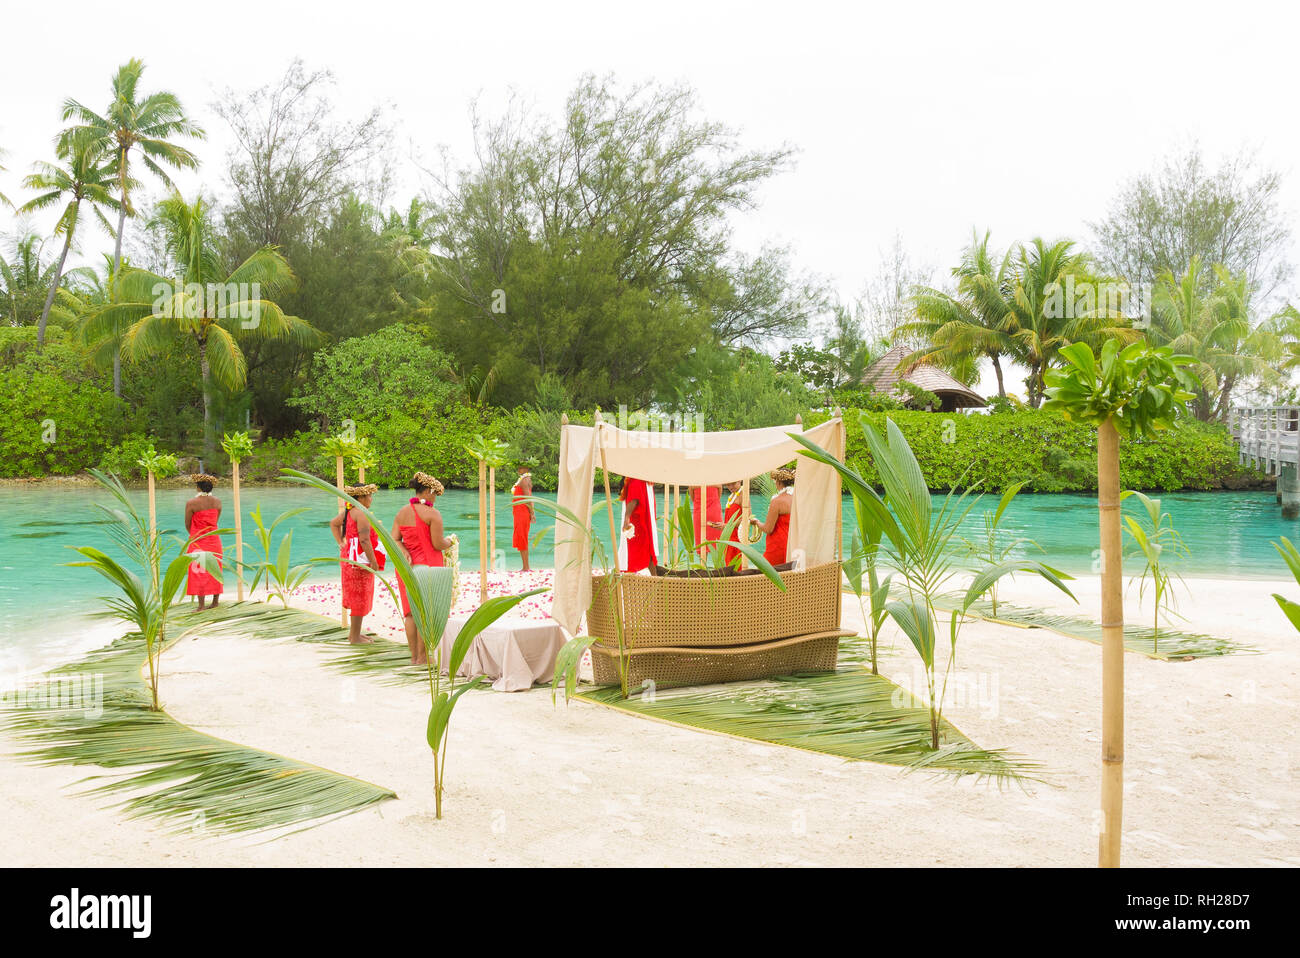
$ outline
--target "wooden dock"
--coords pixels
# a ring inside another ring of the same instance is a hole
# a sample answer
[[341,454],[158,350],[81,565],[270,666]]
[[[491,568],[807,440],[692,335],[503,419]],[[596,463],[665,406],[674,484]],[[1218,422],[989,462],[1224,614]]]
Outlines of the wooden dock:
[[1233,439],[1238,444],[1239,462],[1248,463],[1269,475],[1277,477],[1277,496],[1285,519],[1300,518],[1300,413],[1300,406],[1271,406],[1267,407],[1234,407],[1229,414],[1229,426]]

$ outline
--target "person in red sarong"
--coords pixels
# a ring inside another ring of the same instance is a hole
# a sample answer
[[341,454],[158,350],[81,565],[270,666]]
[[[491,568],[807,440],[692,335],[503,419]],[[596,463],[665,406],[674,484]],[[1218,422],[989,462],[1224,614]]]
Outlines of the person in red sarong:
[[529,571],[529,533],[531,524],[535,517],[535,509],[532,503],[522,501],[532,496],[533,490],[529,466],[522,462],[518,467],[519,476],[512,488],[513,537],[511,546],[522,554],[522,571]]
[[[444,565],[443,551],[453,548],[453,541],[444,535],[443,521],[440,512],[434,506],[437,496],[443,494],[444,488],[438,480],[424,472],[416,472],[409,485],[416,494],[396,514],[391,532],[391,537],[399,542],[406,556],[413,565],[439,567]],[[414,621],[406,588],[399,578],[399,588],[406,636],[413,666],[427,664],[427,649]]]
[[771,499],[762,529],[766,536],[764,557],[775,566],[788,562],[788,534],[792,503],[794,474],[792,470],[782,468],[773,471],[771,475],[779,490]]
[[[344,512],[334,517],[330,523],[331,532],[339,546],[341,563],[342,604],[350,613],[349,642],[353,644],[370,644],[374,639],[361,636],[363,619],[372,610],[375,585],[374,572],[384,569],[383,553],[377,551],[378,537],[365,514],[348,503]],[[374,483],[361,486],[345,487],[344,491],[368,510],[377,487]],[[363,569],[352,563],[364,563],[369,568]]]
[[[728,540],[737,542],[746,541],[741,539],[742,496],[741,491],[743,483],[738,480],[723,485],[728,492],[728,498],[721,521],[710,522],[711,531],[710,538],[719,539],[734,519],[734,524],[727,536]],[[727,568],[739,569],[741,553],[739,549],[728,546],[724,558]]]
[[625,572],[635,573],[653,566],[657,561],[654,544],[654,536],[650,489],[644,480],[627,477],[622,480],[620,499],[624,506],[623,530],[627,556]]
[[[221,537],[214,532],[218,528],[221,509],[220,500],[211,493],[217,477],[205,474],[197,474],[192,477],[198,493],[186,503],[185,518],[185,528],[191,540],[187,553],[209,552],[216,554],[218,565],[222,567],[223,551]],[[198,597],[198,610],[204,610],[206,596],[212,596],[211,608],[217,608],[219,594],[223,592],[222,578],[208,573],[197,559],[190,566],[188,573],[186,595]]]
[[[719,529],[722,521],[722,511],[719,486],[700,487],[691,488],[693,521],[695,540],[697,544],[717,538],[715,529]],[[707,556],[712,550],[712,546],[697,545],[697,551],[703,556]]]

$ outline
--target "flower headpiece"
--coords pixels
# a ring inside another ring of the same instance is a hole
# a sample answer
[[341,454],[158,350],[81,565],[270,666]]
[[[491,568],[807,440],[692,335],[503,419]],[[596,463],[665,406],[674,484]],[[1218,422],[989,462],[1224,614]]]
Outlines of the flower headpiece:
[[789,484],[795,482],[795,474],[793,470],[785,468],[780,468],[772,470],[770,474],[773,480],[779,483]]
[[443,486],[435,477],[423,472],[417,472],[413,477],[413,483],[421,489],[427,488],[432,490],[435,495],[442,495],[445,491]]
[[373,495],[377,491],[378,487],[374,482],[362,485],[348,486],[344,488],[344,492],[348,495],[354,498]]
[[191,474],[191,481],[195,484],[205,482],[215,484],[219,481],[218,477],[205,473]]

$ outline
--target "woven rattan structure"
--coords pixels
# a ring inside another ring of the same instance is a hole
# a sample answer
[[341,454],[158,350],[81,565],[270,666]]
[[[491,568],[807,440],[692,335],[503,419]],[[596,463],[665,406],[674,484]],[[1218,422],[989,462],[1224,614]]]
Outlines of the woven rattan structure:
[[[835,668],[839,637],[853,633],[840,631],[840,563],[825,563],[805,570],[780,573],[787,590],[783,592],[763,575],[693,578],[631,575],[621,577],[626,646],[629,650],[629,688],[651,678],[660,687],[745,680],[802,671],[829,671]],[[612,577],[593,576],[592,603],[587,614],[587,632],[600,638],[592,648],[594,677],[599,684],[618,683],[618,647],[614,620]]]

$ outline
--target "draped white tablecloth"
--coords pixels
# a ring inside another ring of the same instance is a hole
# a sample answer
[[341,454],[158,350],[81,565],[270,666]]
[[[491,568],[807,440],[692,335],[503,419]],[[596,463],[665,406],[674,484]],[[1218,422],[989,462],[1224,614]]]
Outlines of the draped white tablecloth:
[[[457,675],[467,677],[481,674],[492,680],[492,688],[497,691],[508,692],[528,690],[538,683],[551,683],[557,655],[564,642],[563,632],[555,621],[502,617],[486,628],[474,639]],[[468,616],[454,616],[448,620],[442,641],[444,661]]]

